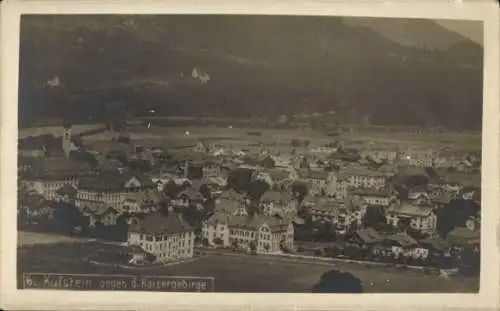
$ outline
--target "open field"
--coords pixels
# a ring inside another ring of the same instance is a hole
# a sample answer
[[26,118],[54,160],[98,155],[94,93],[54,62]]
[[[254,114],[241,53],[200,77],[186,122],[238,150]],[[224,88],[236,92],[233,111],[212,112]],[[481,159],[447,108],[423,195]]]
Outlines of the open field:
[[78,273],[109,274],[135,274],[178,276],[203,276],[215,278],[215,291],[220,292],[310,292],[312,286],[318,282],[321,274],[332,269],[337,269],[351,273],[361,279],[365,292],[401,293],[406,292],[478,292],[478,279],[461,277],[446,278],[438,276],[424,274],[418,271],[402,270],[390,267],[379,267],[375,268],[353,263],[318,263],[248,255],[234,256],[213,254],[200,257],[195,261],[181,263],[163,267],[154,267],[139,270],[116,267],[102,266],[91,264],[87,260],[94,250],[99,248],[114,251],[119,246],[104,246],[99,243],[64,243],[51,245],[47,244],[30,246],[19,249],[18,255],[18,274],[25,272]]
[[[269,146],[273,145],[286,149],[291,148],[291,139],[309,140],[312,147],[329,143],[334,141],[341,140],[348,144],[363,146],[371,143],[379,145],[409,145],[427,147],[476,148],[481,148],[481,137],[477,135],[470,135],[448,134],[444,135],[393,133],[343,133],[336,137],[328,136],[321,131],[294,129],[265,129],[243,128],[203,127],[188,126],[184,127],[168,127],[152,126],[148,128],[144,126],[129,128],[130,137],[137,143],[146,146],[157,146],[167,148],[178,146],[184,146],[195,145],[199,139],[207,139],[217,145],[239,147],[247,147],[261,144]],[[109,133],[101,133],[85,139],[90,142],[112,139]],[[249,134],[256,131],[261,132],[258,136]],[[185,136],[188,131],[190,136]]]
[[72,242],[82,242],[86,241],[86,239],[75,237],[61,235],[44,233],[32,232],[18,231],[17,236],[17,244],[19,247],[31,245],[44,244],[50,244]]
[[[35,136],[40,135],[51,134],[57,137],[62,135],[62,126],[46,126],[42,127],[37,127],[25,128],[19,129],[18,134],[19,138],[23,138],[29,136]],[[72,134],[75,135],[84,132],[98,129],[103,127],[103,124],[83,124],[79,125],[72,125]]]

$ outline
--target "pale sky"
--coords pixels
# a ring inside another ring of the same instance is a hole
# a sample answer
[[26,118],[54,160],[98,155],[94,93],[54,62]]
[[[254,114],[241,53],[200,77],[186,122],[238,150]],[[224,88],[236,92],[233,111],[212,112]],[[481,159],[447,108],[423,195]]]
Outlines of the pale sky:
[[434,20],[441,26],[458,33],[465,37],[469,38],[469,39],[482,45],[483,43],[483,32],[482,27],[483,29],[482,23],[477,21],[466,22],[462,20]]

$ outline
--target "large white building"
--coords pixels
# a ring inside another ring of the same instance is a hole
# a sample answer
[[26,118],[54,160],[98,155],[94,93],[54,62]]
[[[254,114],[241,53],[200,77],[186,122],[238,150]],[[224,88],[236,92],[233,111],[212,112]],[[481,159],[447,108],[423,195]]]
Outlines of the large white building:
[[89,166],[66,158],[46,158],[35,161],[29,171],[22,175],[21,184],[29,191],[43,196],[46,200],[54,200],[57,196],[57,191],[66,185],[70,185],[76,187],[80,178],[84,178],[94,175],[95,173]]
[[158,213],[153,213],[149,214],[141,221],[136,224],[131,224],[128,236],[128,241],[129,245],[136,245],[140,247],[146,252],[156,256],[156,261],[160,262],[184,259],[193,257],[194,251],[194,245],[195,233],[194,229],[185,222],[179,214],[171,212],[168,216],[165,217]]
[[260,253],[278,253],[284,249],[293,249],[294,233],[294,228],[291,220],[277,217],[267,216],[228,216],[221,213],[217,213],[203,223],[202,230],[203,239],[210,245],[222,247],[234,247]]
[[143,190],[151,190],[155,189],[155,185],[149,177],[144,176],[137,174],[127,174],[112,173],[88,178],[82,178],[78,185],[78,193],[74,204],[81,209],[87,205],[93,203],[103,203],[116,209],[117,211],[122,212],[123,203],[129,194]]

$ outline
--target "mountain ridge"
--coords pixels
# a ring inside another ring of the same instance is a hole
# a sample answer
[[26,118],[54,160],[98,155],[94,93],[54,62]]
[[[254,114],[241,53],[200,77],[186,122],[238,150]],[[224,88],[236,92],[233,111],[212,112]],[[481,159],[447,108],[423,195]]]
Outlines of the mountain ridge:
[[[188,16],[69,16],[53,18],[49,16],[23,16],[21,31],[20,70],[20,121],[26,121],[39,116],[103,117],[105,103],[117,101],[123,102],[138,115],[145,115],[152,109],[163,115],[192,115],[252,118],[344,109],[358,111],[360,115],[370,115],[374,124],[395,123],[480,128],[482,95],[482,47],[472,44],[455,45],[442,52],[403,46],[385,38],[370,29],[345,25],[341,18],[296,17]],[[193,68],[202,68],[211,78],[204,84],[187,77]],[[46,80],[60,77],[61,85],[56,88],[46,88]]]

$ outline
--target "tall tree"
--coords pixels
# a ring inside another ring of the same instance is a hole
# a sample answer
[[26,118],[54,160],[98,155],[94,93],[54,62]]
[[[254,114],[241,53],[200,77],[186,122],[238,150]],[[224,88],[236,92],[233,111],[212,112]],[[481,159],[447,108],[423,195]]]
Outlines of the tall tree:
[[313,286],[312,291],[314,293],[362,293],[363,291],[362,284],[359,278],[355,277],[353,274],[346,272],[341,272],[337,270],[332,270],[324,273],[321,277],[318,283]]

